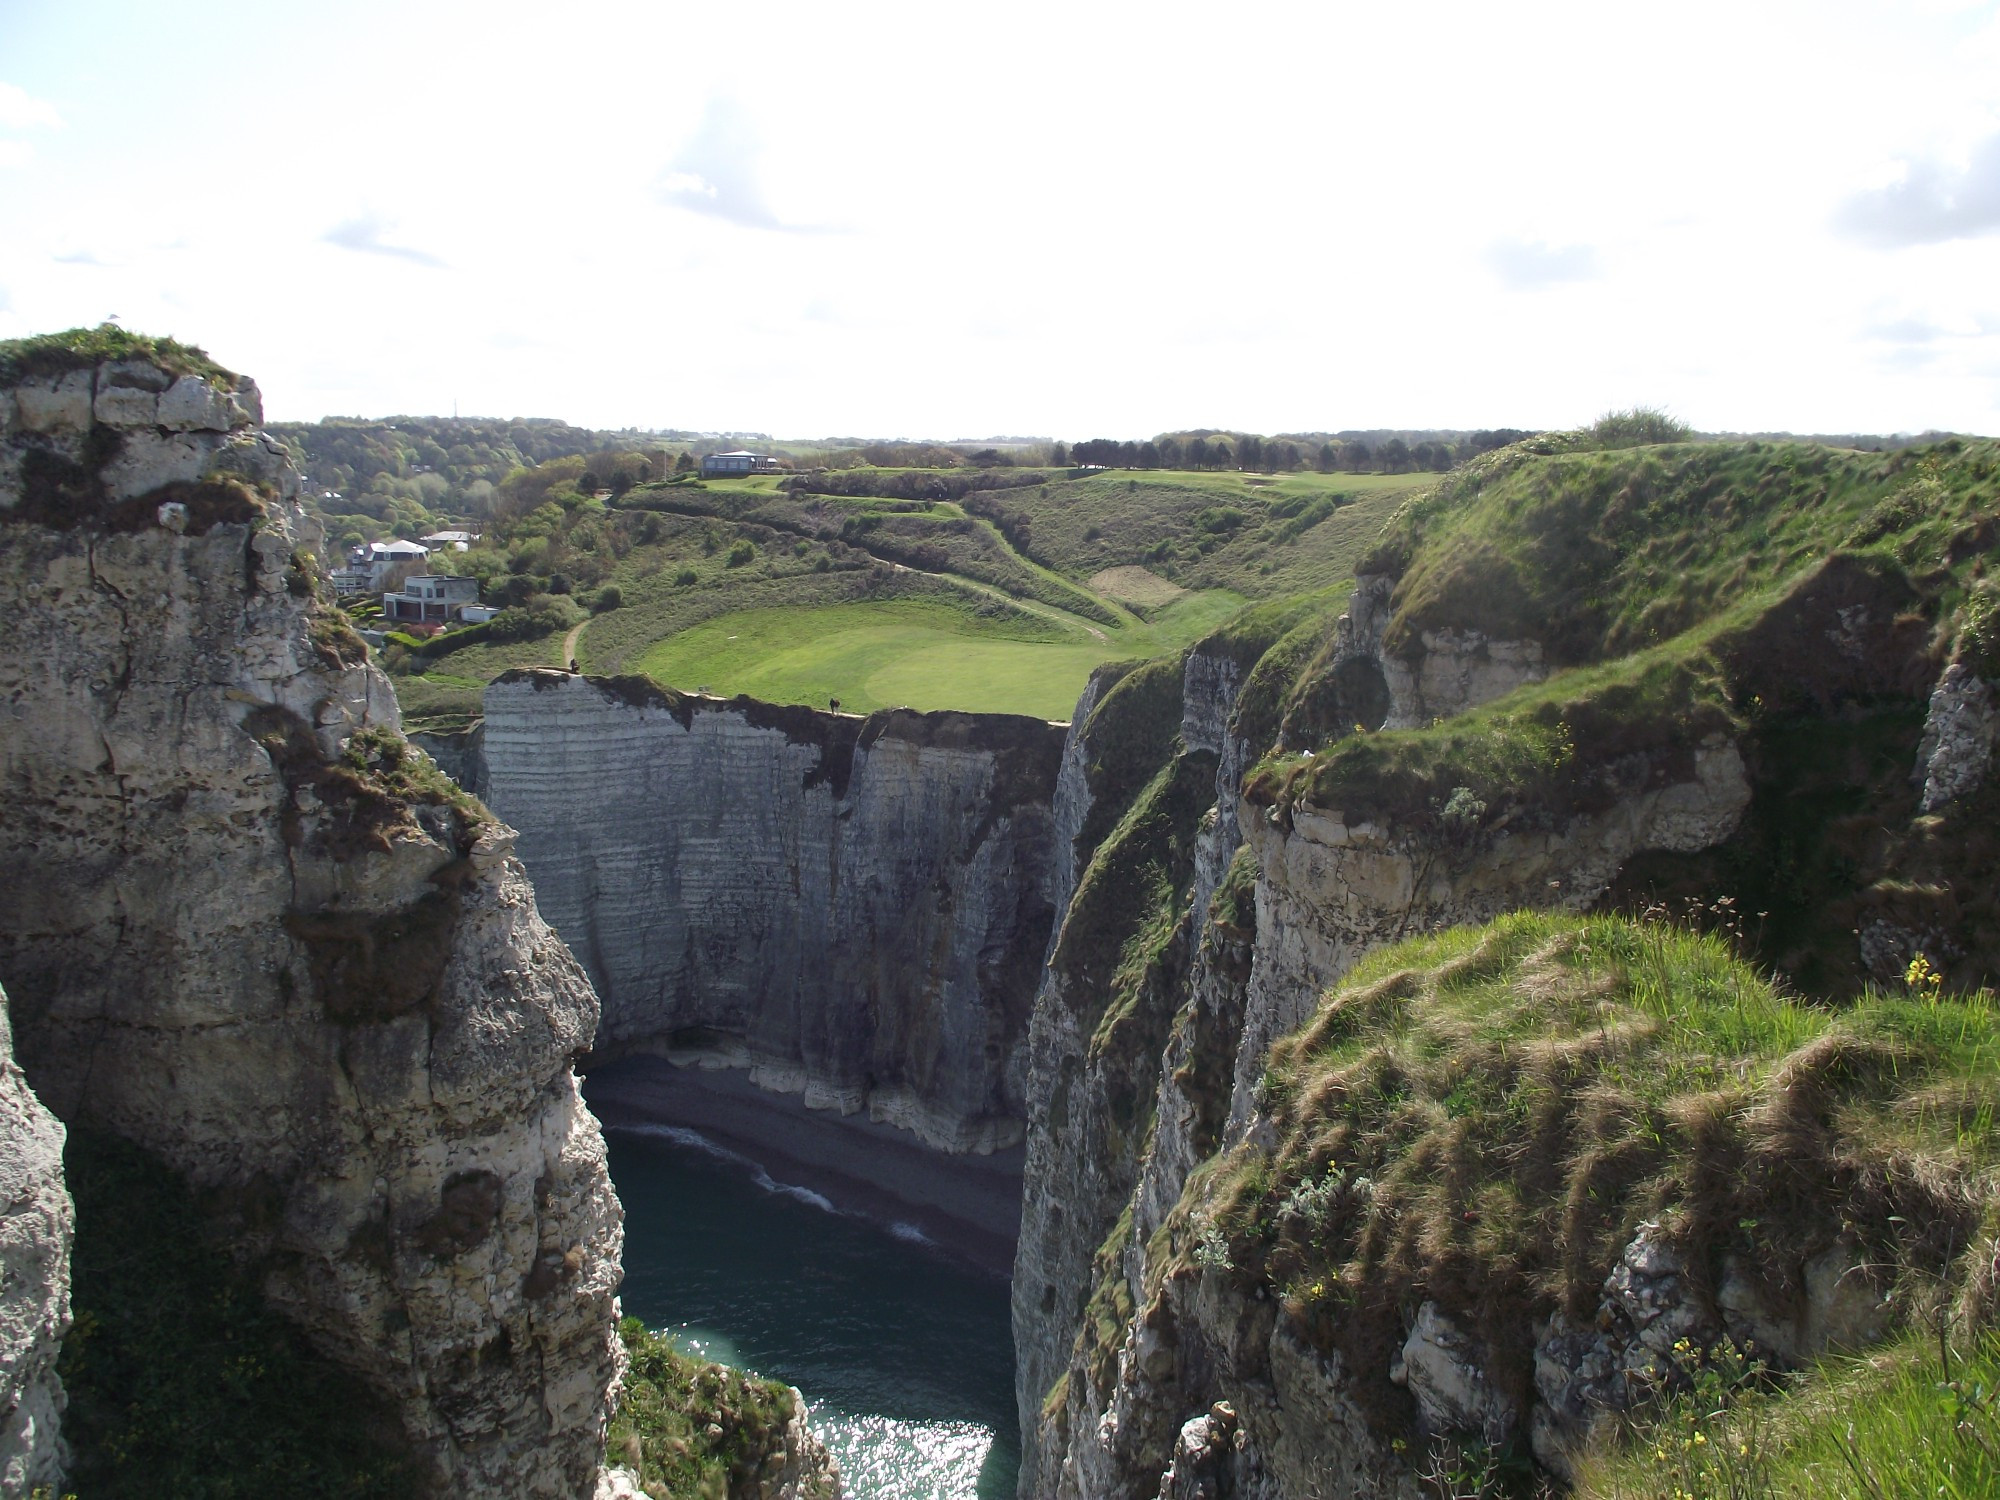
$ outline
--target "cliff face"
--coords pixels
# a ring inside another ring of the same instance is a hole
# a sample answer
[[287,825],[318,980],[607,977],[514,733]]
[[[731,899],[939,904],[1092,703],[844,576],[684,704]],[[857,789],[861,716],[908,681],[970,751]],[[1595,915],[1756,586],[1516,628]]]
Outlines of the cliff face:
[[25,1497],[41,1486],[57,1489],[67,1457],[59,1428],[66,1398],[56,1364],[61,1342],[70,1327],[69,1272],[75,1213],[63,1177],[64,1128],[34,1095],[13,1057],[4,992],[0,992],[0,1411],[0,1494]]
[[496,811],[517,827],[548,916],[589,967],[605,1006],[593,1057],[652,1050],[681,1060],[746,1067],[759,1085],[907,1128],[940,1151],[990,1152],[1019,1142],[1025,1113],[1023,1047],[1039,961],[1049,938],[1060,728],[1014,716],[886,711],[861,719],[796,708],[680,697],[637,679],[600,680],[532,671],[507,675],[487,690],[482,782]]
[[[1215,771],[1173,864],[1176,920],[1139,981],[1086,964],[1088,928],[1104,924],[1087,870],[1068,909],[1036,1010],[1031,1077],[1035,1108],[1014,1303],[1024,1445],[1023,1494],[1078,1497],[1155,1492],[1168,1461],[1249,1494],[1396,1493],[1410,1483],[1331,1364],[1263,1305],[1216,1281],[1163,1280],[1150,1255],[1199,1165],[1253,1126],[1271,1045],[1310,1017],[1324,991],[1365,954],[1398,938],[1533,905],[1589,905],[1640,850],[1703,850],[1734,830],[1751,796],[1741,755],[1729,737],[1610,754],[1607,791],[1576,817],[1454,830],[1433,813],[1400,823],[1389,807],[1321,808],[1305,796],[1245,796],[1245,772],[1268,742],[1321,744],[1373,726],[1421,725],[1469,710],[1542,678],[1540,647],[1450,631],[1401,658],[1384,653],[1392,580],[1362,578],[1338,618],[1305,625],[1291,655],[1305,664],[1292,684],[1244,685],[1286,654],[1268,640],[1197,646],[1182,663],[1173,767],[1198,757]],[[1079,857],[1122,885],[1130,819]],[[1124,961],[1147,919],[1123,913],[1109,923]],[[1078,716],[1072,759],[1115,732]],[[1091,1028],[1106,1007],[1129,1017],[1123,1028]],[[1230,1404],[1227,1431],[1203,1411],[1215,1399]],[[1183,778],[1163,771],[1156,796]]]
[[437,777],[397,734],[394,696],[351,634],[320,606],[286,452],[259,432],[254,386],[149,360],[51,360],[23,369],[0,395],[0,665],[0,957],[27,1076],[61,1118],[119,1134],[161,1157],[195,1186],[234,1253],[260,1269],[269,1302],[398,1404],[407,1438],[440,1494],[575,1497],[594,1488],[607,1401],[621,1365],[614,1324],[621,1216],[569,1059],[591,1042],[597,1006],[585,975],[541,918],[507,830]]
[[[1882,1292],[1837,1307],[1855,1250],[1840,1240],[1732,1252],[1646,1232],[1580,1253],[1565,1308],[1501,1326],[1475,1294],[1440,1299],[1411,1283],[1367,1315],[1302,1317],[1282,1296],[1287,1200],[1277,1192],[1275,1259],[1247,1274],[1231,1243],[1194,1243],[1229,1205],[1217,1174],[1278,1172],[1281,1141],[1266,1088],[1276,1044],[1323,1012],[1323,997],[1368,954],[1400,940],[1529,908],[1643,910],[1720,926],[1823,994],[1899,980],[1916,954],[1969,989],[1995,973],[1989,841],[2000,610],[1973,565],[1967,602],[1944,618],[1938,581],[1991,545],[1992,521],[1947,519],[1891,556],[1831,548],[1751,600],[1723,599],[1709,621],[1657,604],[1610,631],[1599,585],[1566,597],[1447,538],[1426,553],[1426,519],[1477,499],[1477,475],[1466,494],[1416,506],[1380,551],[1391,571],[1361,577],[1338,618],[1320,614],[1254,643],[1217,637],[1177,664],[1176,733],[1157,744],[1139,695],[1118,686],[1079,713],[1066,758],[1099,773],[1131,742],[1150,746],[1115,786],[1089,775],[1074,833],[1078,874],[1032,1021],[1027,1204],[1014,1292],[1026,1496],[1242,1496],[1415,1494],[1393,1436],[1526,1439],[1551,1471],[1650,1379],[1678,1337],[1750,1336],[1783,1359],[1880,1335]],[[1331,1134],[1299,1136],[1296,1190],[1316,1213],[1366,1215],[1368,1185],[1318,1184]],[[1166,815],[1198,754],[1213,756],[1212,808]],[[1892,496],[1848,534],[1865,540],[1923,510]],[[1760,1254],[1793,1289],[1786,1313],[1745,1279]],[[1492,597],[1465,602],[1434,587],[1454,570],[1489,579]],[[1140,867],[1165,901],[1105,902]],[[1796,1225],[1839,1223],[1841,1189],[1831,1186]],[[1941,1223],[1963,1212],[1949,1192],[1907,1217]],[[1556,487],[1571,528],[1598,514]],[[1548,556],[1594,555],[1566,531]],[[1159,832],[1152,866],[1139,859],[1147,827]],[[1983,458],[1966,464],[1967,486],[1990,472]],[[1939,572],[1909,572],[1935,546]],[[1633,629],[1661,644],[1634,652]]]

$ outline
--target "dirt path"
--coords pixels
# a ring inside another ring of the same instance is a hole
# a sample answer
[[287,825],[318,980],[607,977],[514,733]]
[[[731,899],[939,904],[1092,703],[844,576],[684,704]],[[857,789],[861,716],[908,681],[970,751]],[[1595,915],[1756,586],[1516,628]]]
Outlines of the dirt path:
[[580,636],[590,621],[586,620],[573,627],[565,636],[562,644],[561,655],[558,666],[567,668],[572,661],[577,660]]

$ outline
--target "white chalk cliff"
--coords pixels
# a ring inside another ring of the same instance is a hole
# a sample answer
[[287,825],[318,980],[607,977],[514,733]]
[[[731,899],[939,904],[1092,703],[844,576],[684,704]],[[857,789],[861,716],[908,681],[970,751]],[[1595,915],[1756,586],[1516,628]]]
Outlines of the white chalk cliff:
[[262,1271],[267,1300],[391,1401],[436,1494],[578,1499],[594,1492],[607,1405],[623,1356],[613,1328],[622,1218],[570,1060],[591,1043],[598,1009],[586,976],[541,917],[506,830],[445,787],[401,741],[390,687],[319,600],[288,453],[260,431],[255,387],[212,370],[168,369],[155,360],[50,359],[16,372],[0,400],[0,725],[0,962],[26,1076],[63,1120],[117,1133],[164,1160],[215,1204],[233,1252]]

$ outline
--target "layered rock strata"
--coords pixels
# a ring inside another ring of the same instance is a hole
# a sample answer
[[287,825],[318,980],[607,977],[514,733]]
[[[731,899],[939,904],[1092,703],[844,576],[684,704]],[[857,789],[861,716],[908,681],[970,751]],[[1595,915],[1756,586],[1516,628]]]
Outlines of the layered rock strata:
[[505,675],[486,692],[481,765],[492,806],[521,831],[521,852],[544,894],[544,910],[590,969],[605,1007],[593,1058],[654,1051],[684,1062],[747,1068],[754,1082],[825,1108],[899,1125],[942,1152],[994,1152],[1020,1142],[1025,1109],[1024,1044],[1038,967],[1049,937],[1061,726],[1016,716],[888,711],[861,717],[672,694],[640,679],[594,679],[537,670]]
[[590,1044],[598,1010],[586,976],[540,916],[508,831],[438,778],[398,735],[394,693],[320,598],[287,452],[258,431],[255,388],[213,370],[52,358],[0,391],[0,587],[15,604],[0,621],[0,957],[27,1076],[60,1117],[122,1135],[162,1158],[195,1185],[231,1251],[261,1271],[266,1296],[325,1352],[389,1395],[438,1494],[585,1497],[595,1488],[606,1408],[622,1363],[613,1323],[622,1219],[570,1059]]
[[56,1366],[62,1340],[70,1326],[69,1276],[75,1214],[63,1173],[64,1128],[35,1096],[13,1056],[5,993],[0,991],[0,1495],[25,1497],[42,1487],[58,1493],[67,1456],[60,1429],[66,1398]]

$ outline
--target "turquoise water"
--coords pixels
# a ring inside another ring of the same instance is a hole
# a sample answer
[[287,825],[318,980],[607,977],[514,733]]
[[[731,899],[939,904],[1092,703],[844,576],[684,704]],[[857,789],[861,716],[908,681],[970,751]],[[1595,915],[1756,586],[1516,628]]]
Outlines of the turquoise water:
[[624,1309],[699,1354],[785,1380],[807,1397],[814,1427],[835,1455],[853,1500],[1011,1500],[1018,1458],[1007,1284],[945,1256],[908,1225],[885,1225],[851,1215],[821,1194],[777,1181],[754,1164],[719,1150],[691,1131],[644,1125],[607,1129],[612,1176],[626,1210]]

